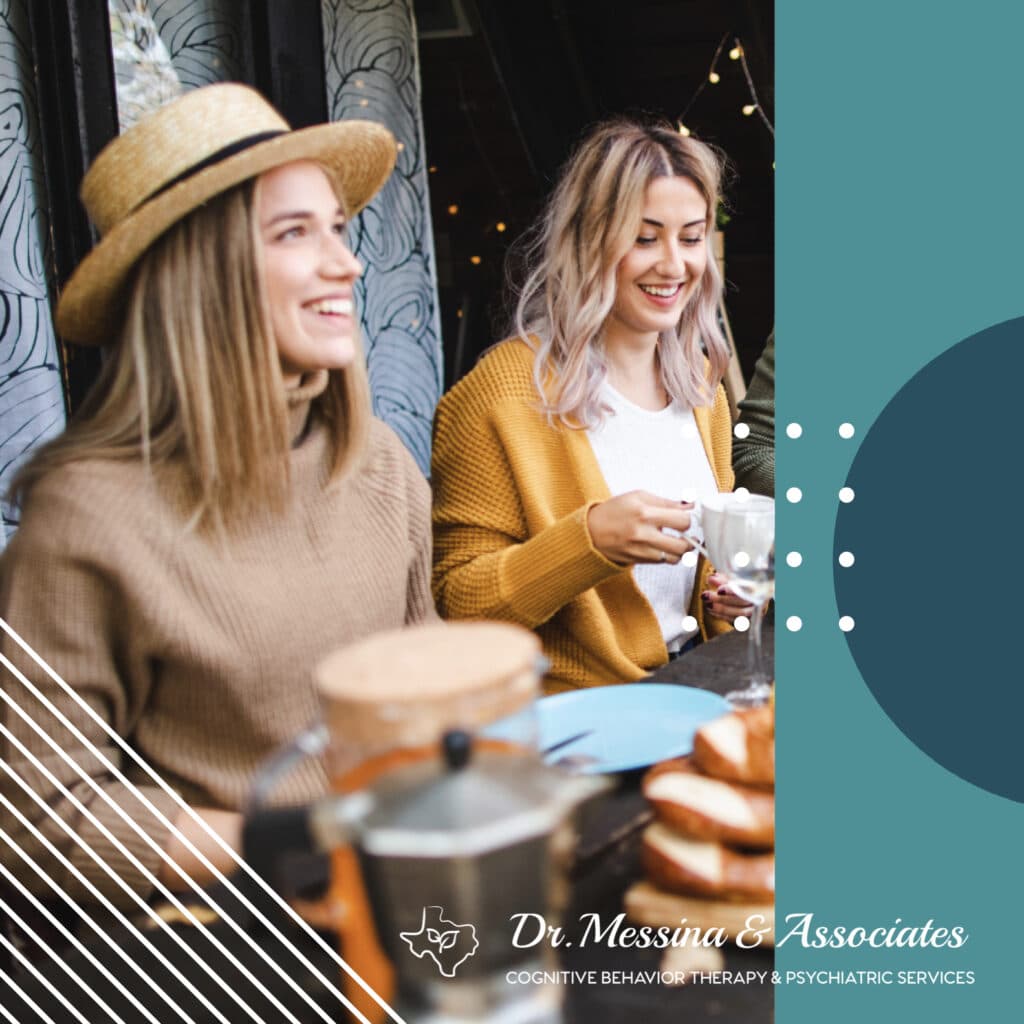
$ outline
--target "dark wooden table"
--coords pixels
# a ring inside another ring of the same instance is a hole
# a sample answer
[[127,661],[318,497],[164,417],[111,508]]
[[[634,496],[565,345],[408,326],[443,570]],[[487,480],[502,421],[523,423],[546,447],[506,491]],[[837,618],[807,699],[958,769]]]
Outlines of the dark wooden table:
[[[565,1024],[769,1024],[773,1015],[772,984],[664,986],[656,983],[622,983],[621,974],[657,971],[662,964],[663,950],[615,949],[593,944],[561,950],[563,970],[596,972],[597,983],[565,986]],[[588,812],[572,877],[570,901],[564,915],[567,937],[572,940],[572,925],[585,913],[598,913],[605,924],[621,912],[623,892],[640,877],[638,828],[628,829],[640,821],[646,807],[640,791],[641,771],[618,775],[615,790]],[[231,1024],[255,1019],[227,996],[209,976],[195,968],[162,932],[146,932],[156,949],[181,969],[200,992],[200,999],[188,992],[153,954],[122,928],[113,928],[112,938],[198,1024],[211,1024],[219,1018],[203,1004],[208,1000]],[[724,693],[742,683],[746,664],[746,637],[732,633],[701,646],[653,674],[651,681],[685,684]],[[334,964],[294,927],[281,922],[288,938],[314,962],[322,977],[299,968],[260,927],[249,926],[322,1011],[341,1021],[346,1017],[328,987],[338,976]],[[247,970],[252,971],[301,1024],[323,1020],[222,923],[213,930]],[[240,972],[185,927],[174,929],[198,949],[217,975],[229,979],[241,1002],[251,1007],[257,1021],[276,1022],[286,1020],[267,998],[256,991]],[[182,1019],[93,937],[88,946],[162,1024]],[[76,951],[67,956],[66,963],[129,1024],[148,1020]],[[42,968],[45,975],[91,1024],[112,1019],[51,962]],[[77,1020],[39,981],[21,976],[17,982],[57,1024]],[[772,971],[773,957],[769,950],[740,951],[730,947],[725,950],[725,971]],[[0,1002],[20,1024],[42,1024],[43,1020],[11,988],[0,973]],[[769,626],[765,635],[766,655],[771,658],[774,638]],[[618,982],[601,983],[604,972],[620,972]],[[232,914],[238,921],[249,917],[240,909]],[[217,898],[230,906],[230,898],[217,891]],[[613,843],[609,838],[624,831],[628,833]]]

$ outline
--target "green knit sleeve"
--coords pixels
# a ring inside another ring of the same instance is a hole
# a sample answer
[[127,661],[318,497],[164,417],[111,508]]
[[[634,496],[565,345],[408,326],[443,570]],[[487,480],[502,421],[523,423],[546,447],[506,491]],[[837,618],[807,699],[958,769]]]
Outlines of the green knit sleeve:
[[773,496],[775,484],[774,478],[775,466],[774,436],[775,406],[774,383],[774,331],[770,336],[763,352],[756,365],[754,375],[746,396],[739,406],[741,413],[739,422],[749,427],[749,436],[737,440],[733,447],[733,466],[736,476],[736,485],[745,487],[755,493]]

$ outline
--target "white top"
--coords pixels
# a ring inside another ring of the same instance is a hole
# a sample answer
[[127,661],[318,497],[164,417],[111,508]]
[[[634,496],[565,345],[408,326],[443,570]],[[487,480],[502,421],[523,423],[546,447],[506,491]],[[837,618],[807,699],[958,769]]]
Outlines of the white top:
[[[602,398],[612,410],[601,425],[588,431],[588,437],[612,497],[635,490],[643,490],[671,500],[697,500],[719,491],[698,431],[692,408],[674,401],[661,411],[649,411],[635,405],[605,382],[602,386]],[[649,602],[660,624],[663,638],[670,652],[677,650],[698,632],[697,622],[688,615],[696,574],[696,561],[685,559],[694,564],[637,564],[632,569],[636,583]]]

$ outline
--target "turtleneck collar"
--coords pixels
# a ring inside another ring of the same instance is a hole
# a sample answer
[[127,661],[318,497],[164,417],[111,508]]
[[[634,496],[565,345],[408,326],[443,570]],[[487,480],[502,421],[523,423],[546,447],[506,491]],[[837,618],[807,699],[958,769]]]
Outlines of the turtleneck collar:
[[300,442],[304,433],[309,415],[311,402],[326,390],[330,372],[324,369],[303,376],[297,387],[288,390],[286,394],[289,422],[289,433],[293,446]]

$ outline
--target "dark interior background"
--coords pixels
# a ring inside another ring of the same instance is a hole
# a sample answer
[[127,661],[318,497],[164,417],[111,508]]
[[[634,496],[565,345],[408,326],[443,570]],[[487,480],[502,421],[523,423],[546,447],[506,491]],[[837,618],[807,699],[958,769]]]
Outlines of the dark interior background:
[[[423,108],[438,266],[447,387],[473,365],[480,352],[500,337],[507,324],[501,301],[505,250],[536,216],[569,152],[593,122],[615,113],[656,114],[677,123],[681,118],[694,135],[725,150],[734,172],[726,194],[730,218],[725,230],[726,304],[737,349],[747,379],[773,325],[774,139],[758,113],[744,115],[741,108],[753,102],[741,62],[728,57],[736,38],[741,41],[749,72],[766,117],[774,123],[774,6],[762,0],[415,0],[420,39]],[[716,50],[724,40],[716,65],[721,80],[714,85],[707,79]]]

